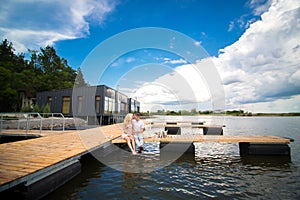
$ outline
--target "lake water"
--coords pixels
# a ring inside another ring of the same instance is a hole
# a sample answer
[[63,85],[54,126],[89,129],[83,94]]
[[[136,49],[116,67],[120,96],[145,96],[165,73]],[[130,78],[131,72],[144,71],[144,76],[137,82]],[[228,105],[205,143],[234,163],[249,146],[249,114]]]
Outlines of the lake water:
[[[184,117],[180,120],[194,120],[206,121],[207,124],[225,124],[224,135],[273,135],[293,138],[295,141],[290,144],[291,150],[291,158],[281,157],[265,157],[260,156],[243,158],[239,156],[239,151],[238,144],[234,143],[202,143],[196,144],[196,151],[195,156],[184,156],[177,160],[162,168],[155,169],[150,173],[131,173],[120,171],[101,163],[92,156],[82,159],[82,173],[60,188],[46,197],[45,199],[274,199],[300,199],[300,117],[207,117],[200,117]],[[149,166],[143,166],[152,168],[151,161],[155,163],[159,156],[159,145],[150,143],[145,146],[149,154],[145,154],[149,161]],[[123,163],[117,162],[116,165],[125,165],[133,168],[138,164],[134,162]],[[177,120],[179,117],[161,117],[153,120]],[[146,131],[150,134],[153,129]]]

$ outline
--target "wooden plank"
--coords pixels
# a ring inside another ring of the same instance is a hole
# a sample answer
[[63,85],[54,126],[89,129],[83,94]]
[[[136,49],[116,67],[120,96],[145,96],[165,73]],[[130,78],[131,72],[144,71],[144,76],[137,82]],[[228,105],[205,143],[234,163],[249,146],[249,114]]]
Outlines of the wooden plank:
[[[56,134],[49,133],[47,137],[43,137],[15,142],[3,144],[0,145],[0,158],[1,162],[0,167],[0,189],[10,187],[20,183],[26,179],[26,177],[31,177],[34,175],[39,174],[49,168],[70,159],[76,159],[82,155],[87,153],[91,150],[106,144],[108,142],[112,141],[112,143],[125,143],[125,141],[119,137],[122,133],[122,123],[85,130],[77,131],[66,131],[62,133]],[[221,136],[187,135],[170,135],[166,138],[145,138],[145,142],[242,142],[289,143],[290,139],[272,136]]]
[[27,133],[26,130],[18,129],[20,130],[14,129],[5,129],[0,132],[0,137],[1,135],[6,136],[26,136],[30,137],[35,136],[48,136],[60,134],[69,133],[74,132],[74,130],[64,130],[66,131],[58,130],[42,130],[42,132],[39,130],[29,130]]
[[172,127],[184,127],[201,128],[219,128],[226,127],[226,125],[216,125],[212,124],[208,125],[199,124],[185,123],[170,124],[162,123],[156,123],[149,125],[146,126],[153,128],[157,128]]
[[[242,142],[265,143],[290,143],[290,139],[274,136],[234,136],[214,135],[168,135],[168,137],[166,138],[157,138],[153,137],[147,138],[144,139],[145,142],[217,142],[236,143]],[[111,141],[115,144],[120,143],[126,143],[124,139],[120,138],[118,138]]]
[[[65,160],[85,154],[92,149],[100,146],[111,140],[120,136],[122,132],[122,125],[117,124],[115,125],[110,125],[86,130],[76,131],[72,130],[72,131],[43,131],[47,137],[42,137],[35,139],[25,140],[16,142],[1,144],[0,147],[0,189],[10,187],[20,183],[20,180],[26,180],[26,177],[41,171]],[[15,131],[7,131],[1,134],[16,134],[19,130]],[[10,186],[7,186],[9,182]]]
[[218,128],[227,127],[224,125],[201,125],[185,124],[180,124],[174,125],[168,124],[163,127],[193,127],[197,128],[195,127],[200,128]]

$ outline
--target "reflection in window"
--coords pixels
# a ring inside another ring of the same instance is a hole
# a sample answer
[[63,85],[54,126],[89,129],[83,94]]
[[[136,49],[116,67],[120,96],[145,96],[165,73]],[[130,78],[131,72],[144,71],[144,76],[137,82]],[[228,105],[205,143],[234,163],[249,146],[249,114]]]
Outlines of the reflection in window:
[[121,114],[126,114],[127,112],[127,104],[123,102],[121,104]]
[[69,114],[70,112],[70,97],[68,96],[67,96],[63,97],[63,98],[62,113],[65,114]]
[[82,113],[82,103],[83,97],[82,96],[78,96],[78,106],[77,111],[78,113]]
[[52,96],[49,96],[48,99],[47,103],[49,106],[51,110],[52,102]]
[[96,96],[95,99],[95,109],[96,113],[100,113],[100,104],[101,106],[100,102],[101,104],[100,100],[101,100],[100,96]]
[[135,106],[135,102],[132,98],[131,103],[131,112],[135,112],[136,111]]
[[111,98],[107,97],[105,97],[105,113],[114,113],[115,111],[115,100]]

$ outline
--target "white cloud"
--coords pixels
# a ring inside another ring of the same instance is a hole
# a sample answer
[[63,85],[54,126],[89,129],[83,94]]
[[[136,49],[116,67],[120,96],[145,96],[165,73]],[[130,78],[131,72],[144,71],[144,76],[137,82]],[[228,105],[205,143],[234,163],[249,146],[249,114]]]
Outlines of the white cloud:
[[[212,59],[217,66],[224,83],[228,107],[236,107],[245,104],[254,104],[257,102],[265,102],[259,105],[266,105],[269,103],[278,102],[272,105],[279,106],[281,101],[287,102],[291,102],[294,98],[293,97],[300,94],[300,70],[300,39],[299,35],[300,31],[300,2],[296,0],[287,1],[281,0],[271,1],[270,8],[261,15],[261,20],[251,24],[242,36],[233,44],[224,48],[219,56]],[[256,107],[262,110],[262,106]],[[291,99],[288,101],[282,99]]]
[[300,99],[300,95],[296,95],[286,99],[279,99],[269,102],[260,102],[253,104],[253,103],[241,105],[239,108],[249,112],[275,112],[279,113],[288,112],[299,112],[300,108],[300,103],[299,105]]
[[300,87],[300,69],[298,70],[290,76],[289,81],[291,83],[298,87]]
[[182,58],[175,60],[173,60],[169,58],[164,58],[164,62],[162,63],[167,64],[185,64],[188,62],[186,60]]
[[246,4],[246,6],[250,8],[252,11],[252,13],[246,14],[241,15],[238,19],[235,19],[229,22],[228,28],[228,32],[230,32],[234,30],[244,30],[249,28],[251,24],[255,22],[260,19],[259,17],[270,8],[270,3],[271,5],[272,0],[249,0]]
[[201,42],[199,41],[195,41],[194,44],[196,46],[200,46],[201,44]]
[[[206,66],[208,60],[212,60],[218,70],[223,82],[226,98],[226,109],[243,109],[253,112],[291,112],[300,111],[300,39],[299,35],[300,31],[300,2],[296,0],[285,1],[283,0],[275,0],[273,1],[264,3],[265,7],[257,8],[256,13],[263,13],[260,20],[253,22],[251,21],[248,28],[240,38],[233,44],[221,50],[219,56],[206,59],[194,64],[195,65],[182,63],[182,65],[175,68],[173,72],[158,77],[155,81],[146,83],[140,85],[139,89],[132,91],[132,95],[145,103],[141,106],[143,110],[151,110],[151,108],[158,108],[179,110],[183,109],[200,108],[199,103],[213,108],[210,101],[212,97],[211,91],[207,84],[206,80],[213,77],[204,77],[196,70]],[[178,62],[169,58],[164,58],[163,61],[167,63]],[[257,1],[252,1],[253,5]]]
[[133,57],[127,57],[123,58],[125,57],[121,57],[115,60],[114,61],[111,65],[111,67],[125,67],[123,66],[129,63],[131,63],[137,60]]
[[234,25],[234,21],[230,21],[228,29],[228,32],[230,32],[234,29],[235,23]]
[[[157,108],[162,105],[164,110],[189,110],[192,108],[202,109],[204,104],[207,110],[207,106],[212,107],[211,102],[211,94],[206,82],[201,72],[202,67],[213,64],[210,61],[210,63],[205,60],[203,60],[194,65],[192,64],[188,64],[179,66],[173,69],[171,68],[163,75],[157,76],[154,80],[146,82],[142,82],[134,84],[135,88],[127,89],[123,87],[121,91],[127,94],[131,97],[137,98],[141,103],[141,107],[143,111],[149,110],[153,110],[153,107]],[[125,82],[119,82],[122,86],[131,81],[127,81]],[[136,81],[142,76],[134,75]],[[154,70],[151,70],[154,74],[156,69],[152,68]]]
[[57,41],[84,37],[89,34],[89,22],[100,24],[102,24],[107,14],[113,10],[115,5],[111,1],[95,0],[86,1],[76,0],[68,0],[64,1],[56,0],[51,1],[43,0],[30,0],[26,1],[12,0],[3,1],[0,9],[0,35],[3,40],[5,38],[14,43],[15,50],[23,52],[30,48],[34,49],[48,45],[52,45]]
[[[8,40],[14,43],[14,47],[18,52],[18,50],[23,52],[27,50],[27,48],[32,47],[42,47],[47,45],[51,45],[55,42],[60,40],[75,39],[76,37],[71,35],[61,34],[57,32],[51,31],[42,31],[28,30],[12,29],[0,28],[0,33],[5,33],[3,37],[4,38],[12,38]],[[30,44],[26,42],[32,42],[33,40],[34,44]]]
[[262,14],[268,10],[272,1],[270,0],[251,0],[247,3],[249,7],[253,9],[253,14],[258,16]]
[[133,57],[128,57],[126,60],[127,63],[130,63],[135,61],[136,59]]

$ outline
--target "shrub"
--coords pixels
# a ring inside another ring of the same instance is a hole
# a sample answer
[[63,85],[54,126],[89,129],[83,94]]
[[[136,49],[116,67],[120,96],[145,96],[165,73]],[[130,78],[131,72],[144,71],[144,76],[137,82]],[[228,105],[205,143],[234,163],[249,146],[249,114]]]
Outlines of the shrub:
[[25,113],[32,112],[32,108],[29,106],[25,106],[21,108],[20,112]]

